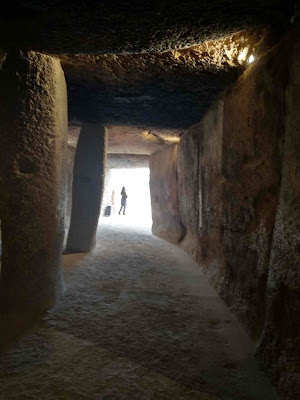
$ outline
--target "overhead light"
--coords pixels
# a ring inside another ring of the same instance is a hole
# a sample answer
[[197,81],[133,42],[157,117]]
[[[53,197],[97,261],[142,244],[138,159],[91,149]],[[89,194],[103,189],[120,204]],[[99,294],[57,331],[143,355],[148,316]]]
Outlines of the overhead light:
[[255,61],[255,57],[252,55],[251,54],[248,60],[248,63],[253,63]]

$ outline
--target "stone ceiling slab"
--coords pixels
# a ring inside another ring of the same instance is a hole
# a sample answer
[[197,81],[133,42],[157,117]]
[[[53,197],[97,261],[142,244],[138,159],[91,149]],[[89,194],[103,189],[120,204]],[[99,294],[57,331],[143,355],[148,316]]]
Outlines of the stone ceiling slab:
[[1,8],[0,23],[0,47],[9,47],[26,48],[39,51],[58,54],[67,53],[125,53],[158,52],[183,48],[225,36],[234,32],[270,24],[284,26],[289,20],[291,5],[291,1],[271,0],[152,0],[101,0],[80,0],[76,1],[66,0],[12,0]]
[[265,34],[265,29],[250,31],[244,31],[213,41],[209,41],[199,45],[180,50],[174,50],[161,53],[114,55],[106,54],[102,55],[96,54],[61,55],[60,59],[67,78],[69,98],[69,116],[71,121],[89,122],[110,125],[146,126],[162,129],[185,129],[199,121],[206,110],[222,90],[235,80],[244,68],[246,59],[252,51],[256,51],[262,41]]
[[[126,155],[149,155],[180,141],[180,138],[185,131],[179,130],[173,130],[148,128],[125,126],[107,126],[106,129],[108,136],[108,144],[107,149],[109,154],[115,154],[116,156],[122,154],[126,157]],[[70,124],[68,130],[68,143],[69,147],[76,148],[79,135],[81,130],[81,126]]]

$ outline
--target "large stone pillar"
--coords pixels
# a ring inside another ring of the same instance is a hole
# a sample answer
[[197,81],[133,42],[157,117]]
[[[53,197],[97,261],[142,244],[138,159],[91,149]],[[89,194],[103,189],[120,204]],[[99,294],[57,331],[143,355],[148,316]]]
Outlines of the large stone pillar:
[[8,54],[0,74],[0,124],[1,128],[0,139],[1,156],[0,161],[0,213],[3,245],[2,264],[0,283],[0,309],[5,310],[39,310],[51,307],[61,294],[63,286],[61,267],[61,258],[64,229],[65,177],[65,155],[67,140],[67,95],[65,79],[59,60],[52,57],[34,52],[16,51]]
[[72,197],[72,210],[70,226],[66,248],[68,252],[86,252],[90,251],[95,247],[96,239],[96,234],[102,199],[106,151],[106,137],[105,128],[99,125],[87,124],[82,127],[77,146],[74,165]]

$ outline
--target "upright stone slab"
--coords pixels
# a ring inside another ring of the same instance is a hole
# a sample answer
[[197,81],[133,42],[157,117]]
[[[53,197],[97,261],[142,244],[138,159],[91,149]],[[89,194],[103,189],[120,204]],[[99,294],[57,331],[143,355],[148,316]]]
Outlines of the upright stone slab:
[[64,232],[65,172],[64,164],[67,139],[67,95],[65,78],[58,59],[34,52],[15,51],[7,55],[0,74],[1,83],[0,98],[0,119],[1,123],[0,144],[1,151],[0,166],[0,213],[3,244],[2,265],[0,284],[0,309],[5,310],[39,310],[51,307],[60,295],[63,287],[61,268],[61,257]]
[[77,146],[74,165],[72,199],[72,209],[71,220],[67,243],[67,252],[86,252],[90,251],[95,247],[96,239],[96,235],[103,191],[104,173],[106,154],[106,137],[105,128],[98,125],[86,124],[81,131]]
[[180,245],[190,254],[194,257],[196,257],[199,244],[199,175],[198,171],[199,167],[199,143],[197,125],[190,128],[183,136],[178,146],[177,166],[178,184],[178,194],[180,210],[180,216],[183,224],[186,230],[186,234]]
[[178,187],[177,164],[178,145],[173,145],[161,151],[151,155],[149,164],[150,170],[150,187],[152,214],[153,223],[152,228],[152,233],[157,236],[176,244],[180,242],[185,235],[186,231],[181,221],[179,208]]
[[279,203],[274,231],[270,260],[267,288],[267,312],[264,329],[258,349],[257,355],[264,363],[271,379],[277,385],[279,393],[287,400],[298,398],[300,394],[300,270],[300,116],[299,112],[300,104],[300,22],[293,38],[294,47],[289,58],[290,72],[289,81],[286,93],[286,130],[282,177]]

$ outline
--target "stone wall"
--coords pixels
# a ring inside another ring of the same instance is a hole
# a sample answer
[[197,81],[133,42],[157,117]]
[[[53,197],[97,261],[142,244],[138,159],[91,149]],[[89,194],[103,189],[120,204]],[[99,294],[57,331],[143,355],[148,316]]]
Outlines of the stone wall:
[[265,293],[268,274],[270,251],[280,186],[282,163],[282,151],[285,129],[285,94],[288,73],[286,60],[287,47],[284,43],[268,53],[246,71],[224,97],[222,155],[222,175],[224,179],[222,191],[222,221],[219,226],[222,232],[224,259],[224,281],[220,292],[222,297],[254,339],[259,337],[264,322],[265,310]]
[[152,232],[156,235],[168,240],[173,243],[179,243],[185,234],[185,230],[180,217],[177,184],[177,157],[178,145],[174,145],[163,151],[151,155],[150,160],[150,189],[151,195],[152,217],[153,221]]
[[67,196],[66,203],[65,224],[65,230],[68,231],[70,225],[72,206],[72,195],[73,177],[73,173],[74,163],[75,153],[76,149],[72,146],[68,145],[67,152]]
[[[299,306],[300,302],[299,289],[300,284],[299,267],[300,230],[299,223],[299,157],[300,151],[299,136],[299,66],[296,54],[290,56],[295,40],[290,34],[280,43],[258,59],[254,64],[248,67],[240,77],[209,110],[199,124],[194,125],[183,137],[178,148],[177,166],[178,172],[178,191],[180,210],[177,220],[181,220],[186,230],[186,234],[180,245],[197,260],[211,283],[245,329],[255,341],[261,337],[258,354],[268,368],[269,376],[278,386],[285,399],[293,399],[300,389],[299,366]],[[164,151],[151,157],[164,161],[164,170],[175,170],[173,157],[170,161],[168,151]],[[154,233],[169,240],[168,226],[163,223],[165,215],[159,215],[159,230],[155,225]],[[167,207],[163,194],[160,206],[155,207],[165,214]],[[163,173],[156,176],[164,187],[166,177]],[[295,52],[300,50],[295,44]]]
[[299,29],[294,38],[296,43],[289,57],[290,65],[290,76],[286,96],[286,122],[284,154],[281,187],[271,250],[267,288],[267,311],[264,329],[259,345],[257,355],[265,364],[272,379],[278,386],[280,393],[284,393],[284,399],[289,400],[300,398],[300,307],[300,115],[299,111],[300,105],[300,42]]
[[266,54],[256,63],[248,68],[231,88],[209,110],[199,124],[194,125],[183,137],[178,149],[178,164],[180,215],[187,232],[181,244],[203,267],[207,277],[253,338],[258,339],[264,323],[265,309],[265,294],[272,237],[279,194],[282,162],[282,151],[285,128],[285,93],[288,73],[287,64],[282,62],[288,47],[285,42]]
[[183,224],[186,230],[186,234],[182,243],[183,247],[191,254],[195,257],[198,249],[199,215],[199,200],[198,196],[199,190],[198,164],[199,160],[198,140],[197,131],[191,128],[188,135],[184,135],[179,147],[177,165],[179,202],[180,210],[180,216]]

